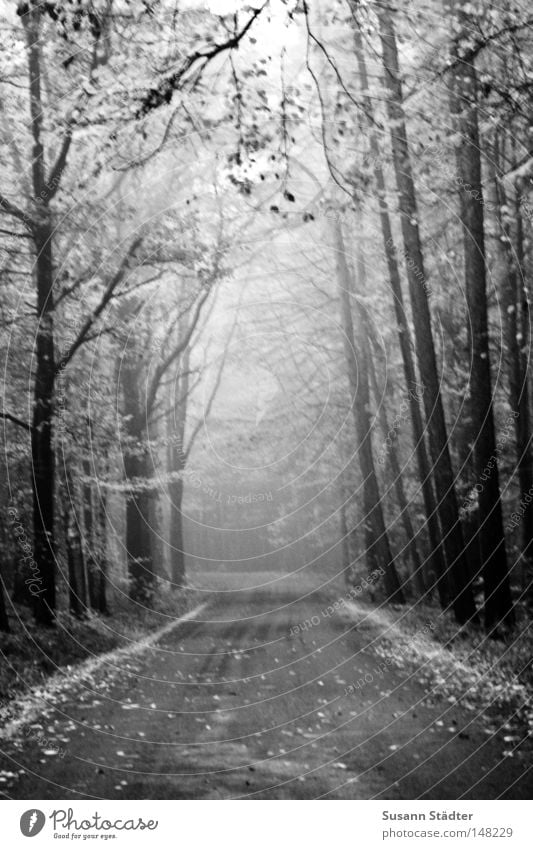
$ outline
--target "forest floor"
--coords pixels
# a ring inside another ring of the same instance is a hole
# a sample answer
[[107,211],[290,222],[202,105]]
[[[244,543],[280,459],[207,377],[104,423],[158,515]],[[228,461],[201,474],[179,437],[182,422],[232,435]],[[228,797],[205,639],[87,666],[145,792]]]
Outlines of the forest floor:
[[198,593],[190,589],[158,596],[154,609],[143,608],[131,603],[127,597],[115,600],[112,606],[112,616],[101,615],[93,612],[86,618],[81,619],[65,613],[59,613],[56,628],[47,628],[36,624],[31,609],[25,605],[16,605],[17,616],[10,615],[11,632],[1,636],[0,654],[0,723],[12,699],[46,686],[50,677],[85,661],[89,661],[115,649],[133,644],[191,609],[199,600]]
[[457,656],[437,640],[439,612],[435,609],[406,615],[403,609],[372,607],[357,600],[331,608],[332,602],[345,597],[346,588],[321,588],[319,576],[307,572],[293,577],[269,572],[249,574],[229,566],[193,578],[208,595],[187,621],[169,625],[156,640],[106,655],[75,675],[54,676],[55,684],[28,703],[3,732],[0,783],[4,798],[30,799],[133,798],[393,799],[530,798],[533,787],[531,768],[532,743],[527,723],[527,696],[520,682],[503,699],[498,675],[490,676],[480,660],[467,655],[480,649],[465,642]]

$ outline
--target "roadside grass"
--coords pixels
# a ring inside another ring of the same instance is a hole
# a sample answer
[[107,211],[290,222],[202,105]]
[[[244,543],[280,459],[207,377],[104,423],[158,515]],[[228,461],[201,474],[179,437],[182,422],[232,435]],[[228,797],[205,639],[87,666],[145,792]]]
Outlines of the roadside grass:
[[12,699],[22,697],[31,690],[45,684],[49,677],[61,669],[75,666],[89,659],[136,642],[170,622],[182,616],[206,596],[191,589],[171,591],[157,592],[152,609],[133,603],[125,596],[114,600],[111,615],[102,615],[90,611],[84,619],[79,619],[66,612],[59,613],[55,628],[45,628],[35,624],[30,608],[24,605],[16,605],[10,612],[11,633],[0,635],[0,708],[7,706]]
[[465,709],[483,713],[489,722],[502,724],[509,723],[522,729],[522,733],[533,735],[533,664],[531,656],[531,624],[529,612],[523,605],[516,605],[517,623],[513,633],[503,639],[489,639],[479,628],[459,628],[450,615],[444,613],[436,605],[418,604],[410,608],[396,605],[375,607],[358,601],[349,605],[358,626],[379,629],[371,649],[389,665],[405,670],[424,685],[428,694],[427,703],[446,701],[451,704],[458,703]]

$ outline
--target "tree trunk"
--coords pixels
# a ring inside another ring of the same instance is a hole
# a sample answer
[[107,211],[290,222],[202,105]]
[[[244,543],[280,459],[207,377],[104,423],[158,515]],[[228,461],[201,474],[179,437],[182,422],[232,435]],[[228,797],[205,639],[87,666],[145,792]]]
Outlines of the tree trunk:
[[[426,590],[423,572],[423,567],[416,542],[416,537],[409,512],[408,501],[405,493],[402,474],[398,458],[396,441],[393,439],[389,452],[393,481],[401,517],[407,541],[406,547],[412,563],[412,569],[411,574],[416,593],[419,598],[423,598],[426,594]],[[386,410],[384,404],[379,402],[380,398],[373,358],[369,356],[369,368],[370,380],[378,411],[383,438],[386,439],[389,432],[389,427]]]
[[98,581],[97,610],[103,614],[108,614],[109,610],[107,596],[107,587],[106,532],[106,502],[104,493],[99,493],[98,513],[99,537],[97,551]]
[[70,515],[67,507],[65,507],[64,518],[64,523],[65,543],[67,558],[68,573],[69,607],[70,612],[77,618],[81,618],[87,609],[86,604],[86,599],[83,595],[84,587],[82,577],[79,570],[80,562],[74,538],[73,529]]
[[[170,543],[171,551],[171,578],[173,586],[179,588],[183,586],[185,579],[185,563],[182,508],[183,490],[183,480],[172,481],[169,488],[171,503]],[[173,461],[173,468],[175,472],[180,470],[180,461]],[[183,463],[181,468],[185,468]]]
[[464,251],[464,273],[471,346],[470,381],[470,405],[472,422],[474,466],[477,480],[476,489],[478,496],[478,536],[482,561],[485,625],[486,631],[493,632],[503,623],[509,627],[514,623],[514,617],[506,555],[500,495],[496,442],[492,398],[492,387],[489,344],[484,226],[484,214],[477,104],[477,77],[474,61],[461,59],[461,42],[468,43],[470,37],[467,16],[457,8],[453,0],[447,0],[451,21],[457,24],[451,50],[453,66],[450,83],[451,110],[461,143],[456,146],[456,163],[460,180],[459,201]]
[[86,571],[88,590],[88,595],[91,608],[97,610],[99,606],[98,600],[99,592],[99,566],[97,561],[94,534],[93,503],[93,488],[90,480],[91,472],[90,461],[85,457],[82,462],[84,479],[82,486],[83,518],[84,539],[83,542],[83,554],[86,567]]
[[[517,444],[523,447],[518,452],[519,481],[523,501],[526,494],[530,495],[533,491],[533,456],[531,448],[531,425],[530,396],[528,378],[531,332],[530,327],[530,299],[525,274],[524,237],[522,212],[519,197],[519,185],[515,187],[513,199],[516,225],[515,239],[517,292],[517,305],[519,316],[517,328],[520,340],[519,349],[520,370],[522,378],[519,400],[517,424]],[[523,562],[524,590],[529,602],[533,604],[533,504],[528,501],[521,525],[521,547]]]
[[[407,537],[407,548],[413,564],[413,572],[414,584],[421,596],[425,595],[425,588],[421,562],[416,544],[416,538],[409,514],[407,501],[403,485],[403,480],[398,459],[396,442],[393,438],[389,451],[389,455],[394,479],[394,485],[400,508],[402,521]],[[373,356],[370,350],[370,321],[365,308],[359,307],[360,317],[359,325],[363,339],[366,355],[367,372],[379,412],[380,421],[384,439],[386,439],[389,432],[386,410],[384,404],[380,404],[376,374]],[[366,271],[359,246],[357,252],[357,275],[360,292],[365,292],[367,288],[366,279]],[[359,221],[359,232],[362,232],[362,222]]]
[[[533,479],[529,401],[529,390],[527,376],[527,359],[524,363],[524,352],[529,343],[529,302],[520,279],[522,271],[521,265],[522,245],[521,221],[519,210],[513,202],[513,212],[516,222],[515,233],[508,213],[503,212],[512,202],[497,174],[496,168],[490,165],[493,185],[493,194],[497,210],[497,230],[493,248],[496,255],[500,271],[499,290],[501,294],[501,311],[504,324],[504,336],[509,378],[509,401],[514,417],[520,500],[523,511],[520,521],[522,555],[525,561],[531,561],[533,550]],[[499,157],[496,149],[491,160],[497,165]]]
[[346,504],[343,498],[339,510],[340,526],[340,530],[342,545],[342,571],[345,577],[345,583],[350,584],[349,578],[351,565],[351,555],[349,541],[349,537]]
[[128,491],[126,497],[126,545],[130,586],[130,596],[134,600],[149,604],[153,597],[155,578],[153,567],[151,539],[151,529],[149,520],[151,495],[148,481],[152,478],[149,469],[149,457],[146,447],[146,434],[142,425],[143,417],[140,388],[141,377],[135,351],[131,351],[121,365],[121,374],[123,386],[124,408],[127,436],[127,443],[124,447],[124,468]]
[[28,586],[25,582],[25,578],[28,577],[23,568],[18,557],[15,557],[14,573],[12,599],[14,604],[23,604],[33,609],[33,597],[29,591]]
[[[529,299],[523,276],[523,236],[520,209],[514,189],[509,190],[513,196],[509,197],[504,185],[497,173],[499,151],[495,150],[490,164],[493,193],[498,212],[497,217],[498,230],[493,244],[500,270],[501,311],[504,323],[505,345],[509,377],[509,400],[514,416],[518,479],[521,511],[519,521],[525,592],[530,598],[533,594],[531,580],[533,569],[533,467],[531,451],[531,428],[527,354],[529,350]],[[514,528],[516,519],[512,514],[510,525]]]
[[[187,457],[184,444],[189,388],[189,378],[190,350],[188,346],[183,353],[181,369],[182,374],[178,382],[176,402],[174,406],[174,412],[173,421],[169,421],[168,433],[170,446],[169,451],[169,464],[171,473],[181,473],[185,470]],[[186,571],[185,564],[182,505],[184,489],[183,477],[170,482],[169,491],[171,508],[170,527],[171,571],[171,580],[175,586],[180,587],[184,584]]]
[[56,605],[55,581],[56,577],[54,534],[54,517],[55,463],[52,428],[54,384],[55,380],[52,308],[52,288],[53,282],[51,245],[50,238],[43,235],[40,249],[36,239],[39,325],[37,329],[36,350],[36,368],[31,445],[33,502],[33,520],[35,559],[42,577],[41,588],[35,598],[34,610],[37,621],[47,625],[52,624]]
[[[433,579],[437,587],[440,603],[443,608],[448,605],[450,596],[446,571],[446,566],[435,498],[431,476],[431,470],[424,437],[424,427],[420,406],[420,389],[416,377],[416,372],[412,354],[412,344],[408,321],[405,309],[401,281],[386,195],[386,188],[379,147],[375,133],[371,125],[369,134],[375,184],[379,207],[380,222],[395,315],[400,350],[407,389],[414,447],[417,463],[431,550],[428,559],[429,570],[433,573]],[[359,30],[355,27],[354,34],[355,46],[362,92],[368,92],[369,88],[363,41]],[[366,114],[371,116],[373,107],[369,95],[364,95]]]
[[5,601],[5,591],[6,593],[4,582],[2,577],[0,574],[0,630],[6,633],[10,633],[10,628],[8,616]]
[[[357,540],[356,535],[349,519],[348,508],[352,500],[352,496],[348,480],[348,475],[345,467],[340,477],[340,506],[339,510],[340,516],[340,528],[342,543],[342,565],[345,582],[348,586],[352,585],[354,581],[353,567],[354,563],[354,551],[358,550]],[[305,562],[311,561],[314,555],[311,550],[308,550],[306,545],[305,558]],[[308,545],[308,537],[305,535],[305,541]]]
[[418,213],[403,104],[402,87],[399,71],[395,32],[390,10],[383,7],[378,7],[379,20],[386,88],[388,92],[387,110],[391,128],[390,135],[394,167],[399,197],[399,206],[418,362],[421,380],[440,521],[448,573],[452,587],[452,604],[457,621],[462,624],[478,619],[472,591],[469,569],[464,552],[464,543],[455,488],[455,480],[451,460],[434,345],[428,299],[428,287],[424,266],[418,222]]
[[45,160],[42,139],[43,110],[41,96],[40,39],[40,25],[41,9],[32,3],[28,5],[22,17],[25,30],[28,61],[32,147],[32,185],[34,201],[32,234],[36,256],[35,272],[37,292],[37,313],[38,319],[35,348],[35,381],[31,444],[32,467],[34,557],[39,570],[40,588],[34,595],[34,611],[36,620],[45,625],[53,625],[56,603],[56,574],[54,540],[54,498],[55,464],[52,428],[55,369],[53,326],[53,275],[52,234],[45,171]]
[[[384,583],[388,602],[404,603],[404,598],[388,539],[372,452],[371,425],[369,412],[368,363],[368,353],[364,338],[362,343],[357,350],[353,323],[351,298],[352,278],[346,260],[344,243],[340,222],[335,223],[336,244],[337,280],[341,311],[341,319],[348,377],[352,398],[352,407],[356,429],[358,445],[358,455],[364,488],[366,553],[369,573],[381,567],[385,570]],[[365,334],[357,334],[361,338]]]
[[146,481],[149,476],[143,447],[141,456],[130,453],[124,457],[124,466],[129,488],[127,496],[126,523],[126,543],[130,584],[130,595],[133,600],[150,603],[153,597],[155,578],[153,567],[151,548],[151,530],[149,522],[150,492]]

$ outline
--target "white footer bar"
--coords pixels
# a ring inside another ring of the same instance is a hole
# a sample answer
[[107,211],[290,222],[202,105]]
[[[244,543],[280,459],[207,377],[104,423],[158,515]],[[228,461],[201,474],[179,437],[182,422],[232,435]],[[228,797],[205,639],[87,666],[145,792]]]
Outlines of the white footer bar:
[[435,847],[494,846],[522,849],[533,846],[530,803],[526,801],[384,801],[244,801],[218,800],[172,801],[146,800],[124,801],[9,801],[2,802],[0,808],[1,842],[5,849],[22,846],[45,847],[77,844],[97,846],[177,848],[196,849],[290,849],[297,846],[308,849],[395,847]]

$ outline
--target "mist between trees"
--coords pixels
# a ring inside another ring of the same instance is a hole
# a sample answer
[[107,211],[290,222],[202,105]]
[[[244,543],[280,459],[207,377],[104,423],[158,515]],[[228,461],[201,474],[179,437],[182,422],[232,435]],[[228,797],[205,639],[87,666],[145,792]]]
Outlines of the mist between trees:
[[380,568],[366,576],[357,585],[350,588],[345,595],[331,603],[317,614],[302,622],[291,626],[289,632],[290,636],[294,636],[311,628],[319,624],[323,618],[328,618],[344,608],[352,601],[360,595],[366,590],[371,590],[380,577],[384,575],[384,570]]
[[201,490],[202,494],[206,494],[211,498],[219,503],[236,504],[240,505],[265,502],[271,502],[273,498],[272,492],[248,493],[244,495],[232,494],[220,491],[215,486],[203,481],[194,470],[186,469],[183,474],[184,478],[190,485],[193,489]]
[[53,628],[62,614],[81,619],[183,599],[192,570],[229,562],[265,570],[308,567],[384,603],[439,605],[460,629],[480,629],[507,640],[519,617],[530,617],[533,539],[530,373],[531,205],[529,101],[532,75],[529,17],[525,2],[498,12],[447,1],[443,11],[422,3],[427,50],[423,55],[410,29],[416,3],[403,10],[346,0],[338,20],[332,6],[271,2],[254,9],[239,8],[234,18],[193,4],[175,17],[140,3],[130,17],[101,2],[55,14],[53,4],[17,3],[2,12],[7,38],[1,84],[6,131],[0,192],[3,455],[0,626],[6,633],[29,609],[40,627]]

